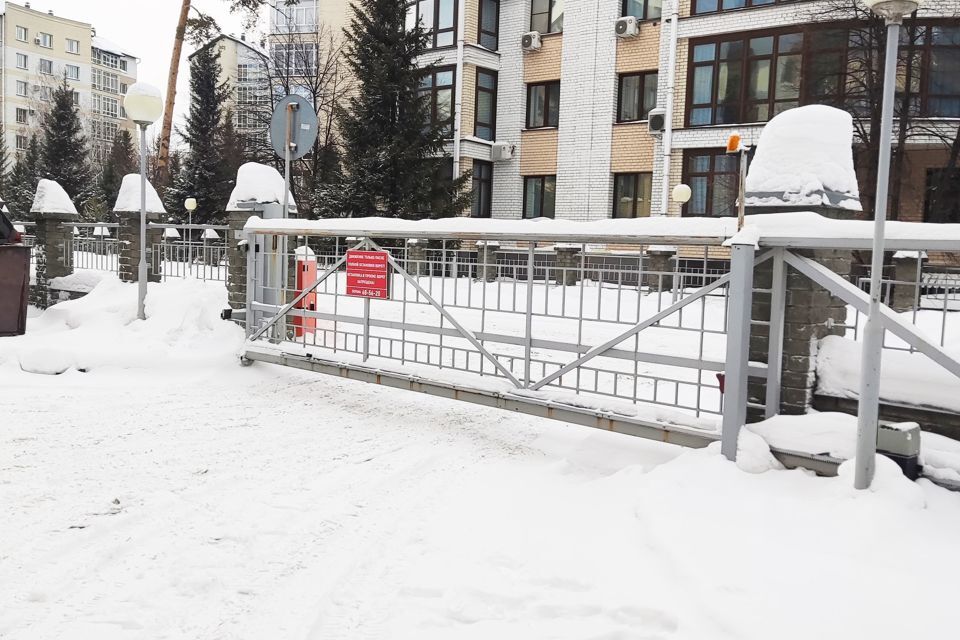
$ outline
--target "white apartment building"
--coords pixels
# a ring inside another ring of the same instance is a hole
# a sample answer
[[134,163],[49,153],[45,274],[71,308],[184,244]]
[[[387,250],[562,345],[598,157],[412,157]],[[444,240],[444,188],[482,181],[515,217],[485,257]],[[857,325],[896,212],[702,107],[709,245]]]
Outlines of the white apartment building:
[[121,102],[125,88],[137,80],[137,58],[116,45],[96,36],[91,24],[58,16],[31,8],[29,1],[22,6],[5,1],[0,16],[0,32],[2,39],[0,50],[0,85],[2,89],[2,123],[8,148],[13,153],[25,150],[31,134],[39,132],[39,116],[48,108],[54,88],[66,78],[72,88],[89,136],[94,160],[99,161],[105,157],[116,133],[122,128],[133,132],[136,125],[123,114]]

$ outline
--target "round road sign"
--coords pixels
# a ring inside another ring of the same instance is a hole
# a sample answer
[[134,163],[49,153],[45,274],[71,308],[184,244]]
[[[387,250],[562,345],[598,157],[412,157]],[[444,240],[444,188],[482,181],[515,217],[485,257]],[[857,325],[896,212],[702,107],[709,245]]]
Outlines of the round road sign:
[[285,158],[285,144],[290,140],[290,159],[294,160],[300,158],[310,151],[318,135],[318,118],[311,104],[305,99],[299,95],[291,94],[282,99],[277,105],[272,115],[270,132],[273,149],[281,159]]

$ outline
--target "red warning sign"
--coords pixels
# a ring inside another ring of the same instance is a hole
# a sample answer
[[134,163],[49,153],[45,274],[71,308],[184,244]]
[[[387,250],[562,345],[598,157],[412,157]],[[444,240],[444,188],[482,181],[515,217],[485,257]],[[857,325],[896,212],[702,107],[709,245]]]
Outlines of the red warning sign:
[[349,250],[346,256],[346,293],[350,296],[378,299],[388,299],[390,295],[390,279],[388,255],[386,251],[371,251]]

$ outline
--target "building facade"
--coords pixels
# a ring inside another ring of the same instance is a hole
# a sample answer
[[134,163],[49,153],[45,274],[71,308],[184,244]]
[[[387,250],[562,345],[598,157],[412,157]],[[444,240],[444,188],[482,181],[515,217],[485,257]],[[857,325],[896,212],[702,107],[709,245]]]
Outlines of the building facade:
[[104,159],[117,132],[122,128],[134,133],[135,125],[122,110],[122,97],[127,87],[137,80],[137,58],[120,47],[96,36],[91,24],[32,9],[29,2],[22,6],[5,1],[0,18],[0,33],[3,39],[0,51],[0,85],[2,89],[2,118],[7,147],[11,154],[25,150],[31,135],[39,132],[41,114],[50,106],[53,90],[66,79],[72,88],[90,139],[92,158],[98,162]]
[[[436,118],[450,126],[448,149],[454,173],[473,172],[474,203],[470,215],[506,218],[545,216],[581,220],[652,215],[733,216],[737,189],[737,159],[723,152],[728,135],[738,132],[747,143],[756,142],[764,122],[785,109],[811,103],[837,104],[848,80],[839,80],[859,61],[842,12],[853,0],[680,0],[675,70],[672,149],[669,175],[664,177],[663,132],[649,129],[650,110],[666,103],[670,49],[668,6],[659,0],[420,0],[410,12],[431,31],[431,49],[422,60],[439,66],[424,85]],[[948,162],[945,140],[956,134],[960,97],[960,1],[940,0],[921,10],[915,40],[915,71],[897,79],[901,89],[909,82],[915,122],[942,135],[912,135],[905,146],[907,182],[894,210],[900,219],[923,220],[929,182]],[[693,198],[684,206],[670,202],[664,207],[663,192],[682,181],[692,186]],[[616,25],[622,17],[633,17],[618,33]]]
[[[231,112],[237,132],[247,140],[257,140],[266,139],[268,133],[270,101],[268,81],[268,61],[266,53],[254,44],[247,41],[245,35],[238,38],[231,35],[220,34],[202,48],[216,47],[221,68],[220,83],[225,83],[229,89],[229,97],[224,107]],[[199,52],[195,52],[188,57],[191,61]]]

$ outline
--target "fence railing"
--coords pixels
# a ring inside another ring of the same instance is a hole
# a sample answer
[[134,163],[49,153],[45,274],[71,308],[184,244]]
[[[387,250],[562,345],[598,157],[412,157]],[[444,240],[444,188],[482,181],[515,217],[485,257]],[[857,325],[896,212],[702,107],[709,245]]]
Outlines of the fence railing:
[[200,279],[226,282],[227,266],[227,258],[226,243],[229,227],[224,225],[196,225],[150,224],[149,229],[158,229],[162,231],[162,242],[152,244],[151,270],[153,274],[158,275],[164,280],[172,278],[194,277]]
[[117,236],[119,224],[115,223],[76,223],[64,223],[64,226],[72,232],[67,237],[67,244],[64,254],[67,266],[75,270],[93,270],[117,272],[119,265],[119,242]]

